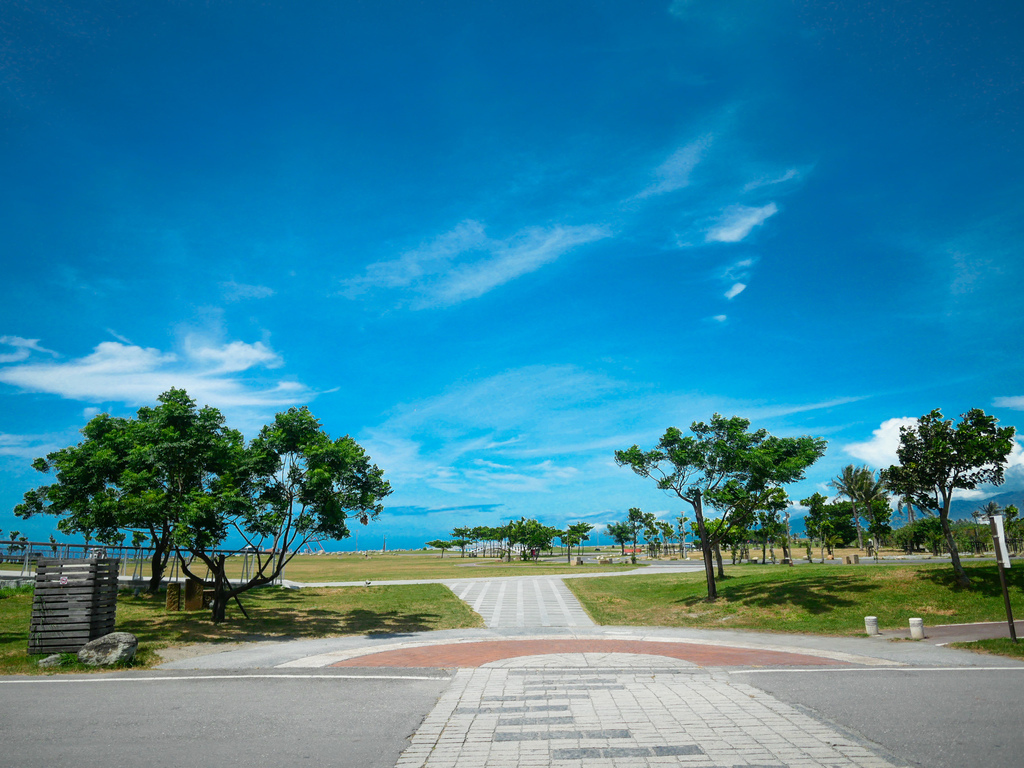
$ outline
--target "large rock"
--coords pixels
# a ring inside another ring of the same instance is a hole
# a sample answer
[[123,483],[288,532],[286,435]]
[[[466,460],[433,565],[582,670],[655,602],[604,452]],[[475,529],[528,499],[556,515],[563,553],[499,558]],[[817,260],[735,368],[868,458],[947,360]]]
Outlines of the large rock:
[[138,641],[134,635],[124,632],[114,632],[89,642],[77,654],[78,660],[82,663],[92,666],[105,666],[132,659],[137,651]]

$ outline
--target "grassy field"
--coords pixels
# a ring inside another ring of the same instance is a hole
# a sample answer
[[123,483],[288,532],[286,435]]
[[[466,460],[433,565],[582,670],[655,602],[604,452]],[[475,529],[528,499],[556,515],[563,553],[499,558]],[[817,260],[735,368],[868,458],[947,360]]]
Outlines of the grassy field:
[[[209,611],[190,613],[165,611],[163,594],[154,597],[121,592],[118,601],[116,630],[130,632],[139,638],[140,647],[137,666],[146,666],[159,661],[154,651],[165,647],[201,642],[221,642],[305,638],[344,635],[422,631],[483,626],[483,620],[442,585],[383,585],[367,588],[361,587],[290,590],[266,588],[251,591],[240,597],[251,618],[246,620],[233,602],[229,605],[226,622],[215,626],[209,618]],[[0,590],[0,674],[25,674],[39,671],[35,664],[38,657],[29,657],[26,652],[32,600],[31,588],[16,590]]]
[[[423,579],[463,579],[468,578],[630,570],[637,567],[630,565],[595,565],[573,566],[568,564],[565,558],[542,559],[538,562],[503,562],[493,558],[460,558],[457,553],[453,556],[448,553],[442,558],[437,555],[376,554],[369,557],[354,554],[336,555],[298,555],[286,566],[285,578],[300,582],[377,581]],[[236,578],[241,575],[243,560],[240,556],[228,560],[229,577]],[[205,567],[200,567],[199,577],[205,575]]]
[[[600,624],[617,625],[755,629],[765,631],[844,635],[863,634],[864,615],[877,615],[881,629],[906,628],[910,617],[922,617],[926,625],[1000,620],[1005,617],[996,564],[965,565],[975,586],[970,591],[955,588],[950,565],[862,566],[847,567],[808,565],[792,568],[780,566],[739,566],[726,568],[727,577],[718,583],[719,600],[714,604],[705,602],[706,586],[703,573],[620,577],[613,579],[589,579],[565,581],[593,618]],[[1011,580],[1011,598],[1015,611],[1024,616],[1024,569],[1006,573]]]

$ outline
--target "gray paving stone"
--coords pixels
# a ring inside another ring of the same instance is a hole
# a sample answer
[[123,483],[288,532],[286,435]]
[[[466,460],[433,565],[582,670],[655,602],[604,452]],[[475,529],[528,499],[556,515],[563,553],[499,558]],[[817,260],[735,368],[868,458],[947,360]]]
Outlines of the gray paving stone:
[[[862,768],[894,768],[892,764],[866,746],[755,688],[712,674],[647,674],[632,670],[601,674],[602,683],[564,703],[532,705],[519,703],[527,688],[549,685],[548,694],[564,689],[561,676],[554,680],[546,668],[539,668],[531,675],[527,669],[483,668],[458,671],[433,712],[428,716],[397,764],[398,768],[536,768],[677,766],[700,768]],[[486,706],[483,701],[509,698],[509,705]],[[557,707],[553,710],[538,710],[533,707]]]

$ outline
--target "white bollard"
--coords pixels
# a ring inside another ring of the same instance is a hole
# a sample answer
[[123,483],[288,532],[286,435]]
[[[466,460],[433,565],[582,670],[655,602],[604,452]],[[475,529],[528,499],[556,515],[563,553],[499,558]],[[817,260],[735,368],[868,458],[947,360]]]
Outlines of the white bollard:
[[865,631],[868,636],[876,636],[879,634],[877,617],[873,616],[867,616],[865,619]]
[[923,619],[919,618],[910,618],[909,622],[911,637],[914,640],[920,640],[924,639],[924,632]]

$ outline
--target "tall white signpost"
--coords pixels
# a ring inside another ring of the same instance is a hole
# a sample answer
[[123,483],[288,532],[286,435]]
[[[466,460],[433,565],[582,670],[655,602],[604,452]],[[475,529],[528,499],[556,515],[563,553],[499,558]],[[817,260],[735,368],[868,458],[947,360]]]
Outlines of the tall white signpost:
[[1004,519],[1002,515],[990,515],[989,520],[998,566],[1008,623],[1010,636],[1014,643],[1018,642],[1016,634],[1005,574],[1005,569],[1010,568],[1010,560],[1005,540]]

